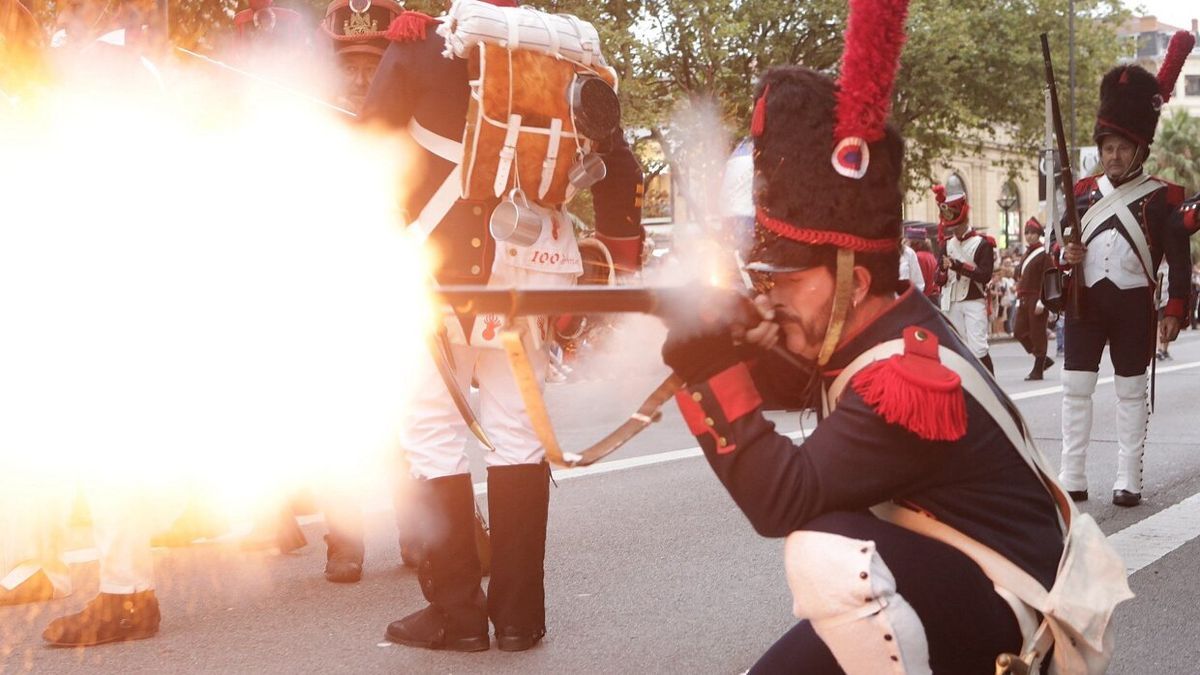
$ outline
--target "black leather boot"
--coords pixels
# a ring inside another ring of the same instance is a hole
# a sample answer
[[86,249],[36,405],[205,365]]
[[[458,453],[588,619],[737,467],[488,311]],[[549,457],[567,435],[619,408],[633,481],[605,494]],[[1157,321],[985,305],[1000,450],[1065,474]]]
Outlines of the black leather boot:
[[549,493],[549,468],[546,463],[490,467],[488,471],[488,496],[493,560],[488,595],[488,612],[495,627],[498,647],[504,651],[521,651],[533,647],[545,635],[544,561]]
[[327,561],[324,571],[324,575],[327,580],[336,583],[355,583],[361,580],[364,555],[364,547],[362,539],[355,540],[352,536],[335,529],[324,536],[327,548]]
[[391,623],[386,629],[386,638],[392,642],[415,647],[469,652],[488,650],[489,642],[486,598],[480,586],[481,572],[475,546],[473,489],[469,474],[460,474],[441,478],[418,481],[417,507],[420,517],[410,520],[417,526],[416,539],[420,546],[418,576],[423,594],[430,606]]
[[43,638],[53,646],[72,647],[89,646],[121,641],[149,638],[157,633],[161,619],[158,603],[153,590],[130,594],[115,594],[101,593],[87,604],[81,612],[56,619],[49,624],[43,633]]
[[1045,369],[1047,359],[1045,357],[1035,356],[1035,362],[1031,371],[1025,378],[1026,381],[1039,381],[1044,379],[1044,367]]

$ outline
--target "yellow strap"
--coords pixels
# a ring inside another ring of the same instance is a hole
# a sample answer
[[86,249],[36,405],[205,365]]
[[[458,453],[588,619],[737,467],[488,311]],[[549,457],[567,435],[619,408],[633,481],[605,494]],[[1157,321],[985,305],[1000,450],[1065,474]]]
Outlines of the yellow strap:
[[610,455],[660,417],[660,409],[683,385],[682,379],[672,373],[647,398],[638,409],[616,429],[603,438],[580,453],[564,452],[559,444],[542,396],[538,380],[534,373],[519,332],[507,330],[501,332],[500,338],[535,434],[545,449],[548,461],[558,466],[570,468],[588,466]]
[[525,405],[526,411],[534,431],[545,451],[547,459],[552,463],[562,466],[569,464],[564,458],[542,397],[540,393],[539,384],[531,365],[520,334],[513,330],[503,330],[500,334],[500,340],[508,358],[513,375]]
[[825,366],[833,354],[842,334],[850,305],[853,287],[854,252],[852,250],[839,248],[837,252],[835,291],[829,328],[826,333],[818,358],[818,366]]

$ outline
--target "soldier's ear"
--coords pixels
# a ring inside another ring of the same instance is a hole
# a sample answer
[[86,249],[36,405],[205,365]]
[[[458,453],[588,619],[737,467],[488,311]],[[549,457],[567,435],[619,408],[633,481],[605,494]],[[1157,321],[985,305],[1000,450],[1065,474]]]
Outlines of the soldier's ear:
[[856,265],[853,271],[853,281],[852,304],[855,308],[864,300],[869,293],[872,280],[872,275],[870,270],[866,266]]

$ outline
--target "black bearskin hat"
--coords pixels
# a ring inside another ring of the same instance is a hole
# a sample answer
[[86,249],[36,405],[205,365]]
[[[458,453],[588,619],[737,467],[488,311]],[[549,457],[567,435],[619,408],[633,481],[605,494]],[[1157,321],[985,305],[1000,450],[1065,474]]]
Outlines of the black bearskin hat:
[[867,143],[869,162],[864,162],[866,171],[859,179],[842,173],[828,159],[839,145],[835,132],[838,88],[831,78],[801,66],[783,66],[768,70],[757,85],[756,96],[762,108],[756,114],[755,127],[761,128],[754,142],[755,202],[757,208],[756,245],[750,257],[751,269],[776,272],[811,267],[820,255],[813,247],[827,245],[864,252],[898,250],[902,217],[901,171],[903,155],[903,140],[891,125],[881,125],[882,137]]
[[1100,103],[1093,137],[1098,145],[1104,135],[1117,134],[1141,146],[1149,146],[1153,141],[1163,102],[1156,77],[1140,66],[1132,64],[1115,67],[1103,77],[1100,90]]

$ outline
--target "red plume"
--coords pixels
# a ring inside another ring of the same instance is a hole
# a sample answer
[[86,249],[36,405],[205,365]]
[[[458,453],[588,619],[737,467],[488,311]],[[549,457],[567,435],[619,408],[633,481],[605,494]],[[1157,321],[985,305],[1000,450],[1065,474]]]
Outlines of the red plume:
[[1160,94],[1164,103],[1169,100],[1173,92],[1176,81],[1187,58],[1194,47],[1196,40],[1194,35],[1187,31],[1180,30],[1175,33],[1170,40],[1166,55],[1157,75]]
[[767,95],[769,94],[769,84],[764,90],[762,94],[757,100],[754,107],[750,129],[751,133],[754,137],[759,137],[765,132]]
[[426,36],[428,27],[437,21],[431,17],[418,11],[405,11],[395,18],[390,24],[385,34],[386,38],[392,41],[401,42],[423,40]]
[[892,90],[905,37],[904,26],[907,14],[908,0],[850,0],[848,25],[845,37],[845,48],[838,86],[835,134],[835,142],[850,137],[857,137],[869,142],[883,138],[885,124],[890,111]]
[[931,187],[935,197],[935,199],[938,204],[943,204],[946,200],[946,191],[944,185],[935,185]]

